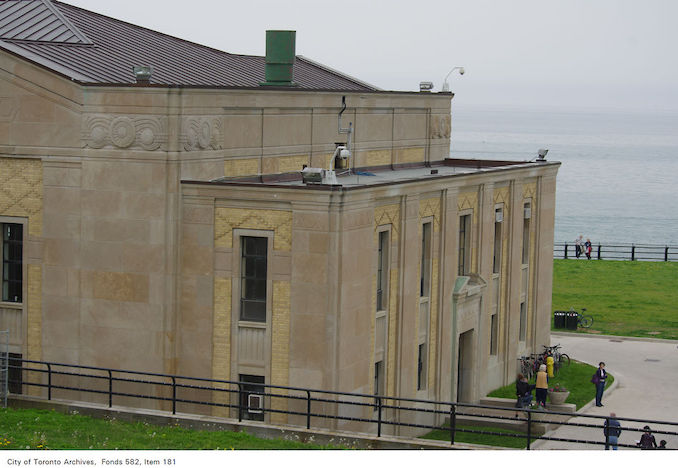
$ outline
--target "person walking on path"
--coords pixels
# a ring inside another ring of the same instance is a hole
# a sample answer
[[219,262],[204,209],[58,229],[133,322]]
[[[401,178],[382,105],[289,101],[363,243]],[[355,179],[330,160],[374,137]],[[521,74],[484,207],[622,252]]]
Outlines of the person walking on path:
[[548,378],[545,364],[541,364],[538,372],[536,378],[536,386],[535,394],[537,403],[541,408],[545,408],[546,399],[548,386]]
[[588,260],[592,259],[591,258],[592,248],[592,244],[590,240],[590,239],[587,238],[586,242],[584,244],[585,253]]
[[606,441],[605,450],[609,450],[610,445],[613,450],[618,450],[618,438],[621,432],[621,426],[619,422],[616,418],[616,414],[614,412],[610,412],[610,417],[606,419],[605,424],[604,430],[604,434],[606,437]]
[[583,248],[583,237],[581,234],[575,241],[575,250],[576,258],[580,258]]
[[644,431],[645,431],[642,435],[640,440],[637,445],[643,450],[653,449],[657,448],[657,444],[655,438],[652,434],[649,426],[644,426]]
[[602,404],[602,397],[605,386],[607,376],[607,372],[605,370],[605,363],[600,361],[599,367],[594,374],[591,380],[591,382],[595,384],[596,390],[596,395],[595,399],[597,407],[601,407],[605,405]]

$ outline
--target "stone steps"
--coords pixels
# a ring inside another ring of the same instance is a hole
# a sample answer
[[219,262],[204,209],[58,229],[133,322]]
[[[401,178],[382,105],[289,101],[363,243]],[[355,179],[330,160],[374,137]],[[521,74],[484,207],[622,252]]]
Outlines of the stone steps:
[[[487,397],[479,401],[479,405],[497,407],[495,408],[460,408],[456,420],[458,425],[481,426],[486,426],[516,430],[527,433],[527,421],[500,419],[496,418],[527,418],[527,412],[515,408],[515,400]],[[560,422],[566,421],[575,415],[576,409],[575,404],[563,404],[561,405],[548,405],[546,411],[536,411],[532,413],[532,434],[541,435],[548,431],[558,427]],[[572,416],[557,414],[553,414],[552,411],[562,413],[571,413]]]

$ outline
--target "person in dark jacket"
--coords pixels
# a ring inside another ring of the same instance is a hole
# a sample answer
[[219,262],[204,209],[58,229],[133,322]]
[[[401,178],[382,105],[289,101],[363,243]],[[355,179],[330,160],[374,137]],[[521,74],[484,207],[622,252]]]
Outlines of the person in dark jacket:
[[529,384],[527,378],[521,373],[519,373],[517,379],[516,383],[517,405],[520,408],[522,408],[530,406],[533,397],[532,395],[532,391],[536,386]]
[[595,398],[597,407],[601,407],[605,405],[602,404],[602,397],[605,386],[607,376],[607,372],[605,370],[605,363],[600,361],[598,368],[593,376],[591,381],[595,384],[596,388],[596,396]]
[[604,434],[606,437],[606,443],[605,450],[609,450],[609,446],[611,446],[613,450],[618,450],[618,438],[621,433],[621,427],[620,422],[616,419],[616,415],[613,411],[611,414],[610,412],[610,417],[606,420],[604,430]]
[[649,426],[644,426],[644,432],[640,440],[637,445],[643,450],[653,449],[657,448],[657,444],[655,438],[652,434]]

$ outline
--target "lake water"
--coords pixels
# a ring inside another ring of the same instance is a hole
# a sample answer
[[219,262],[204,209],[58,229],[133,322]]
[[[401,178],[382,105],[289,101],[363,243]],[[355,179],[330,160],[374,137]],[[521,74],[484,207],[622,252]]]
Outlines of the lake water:
[[524,160],[534,159],[539,148],[549,148],[547,160],[562,162],[557,179],[555,242],[572,242],[580,234],[596,243],[608,244],[618,242],[678,245],[678,113],[662,113],[561,111],[553,112],[530,110],[479,110],[455,109],[453,102],[451,156],[463,158]]

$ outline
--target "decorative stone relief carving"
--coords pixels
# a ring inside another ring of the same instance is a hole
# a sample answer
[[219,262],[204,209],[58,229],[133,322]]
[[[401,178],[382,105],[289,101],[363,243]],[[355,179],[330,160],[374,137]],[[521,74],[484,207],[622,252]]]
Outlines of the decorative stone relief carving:
[[97,115],[88,115],[83,119],[82,132],[83,146],[98,149],[106,147],[141,149],[151,151],[165,147],[168,139],[167,122],[167,117],[127,116]]
[[451,116],[447,115],[435,115],[431,117],[430,132],[430,138],[438,139],[443,138],[450,138],[451,130]]
[[183,146],[186,151],[221,149],[223,146],[223,140],[222,122],[220,118],[198,117],[191,117],[183,119],[182,132],[182,136]]

